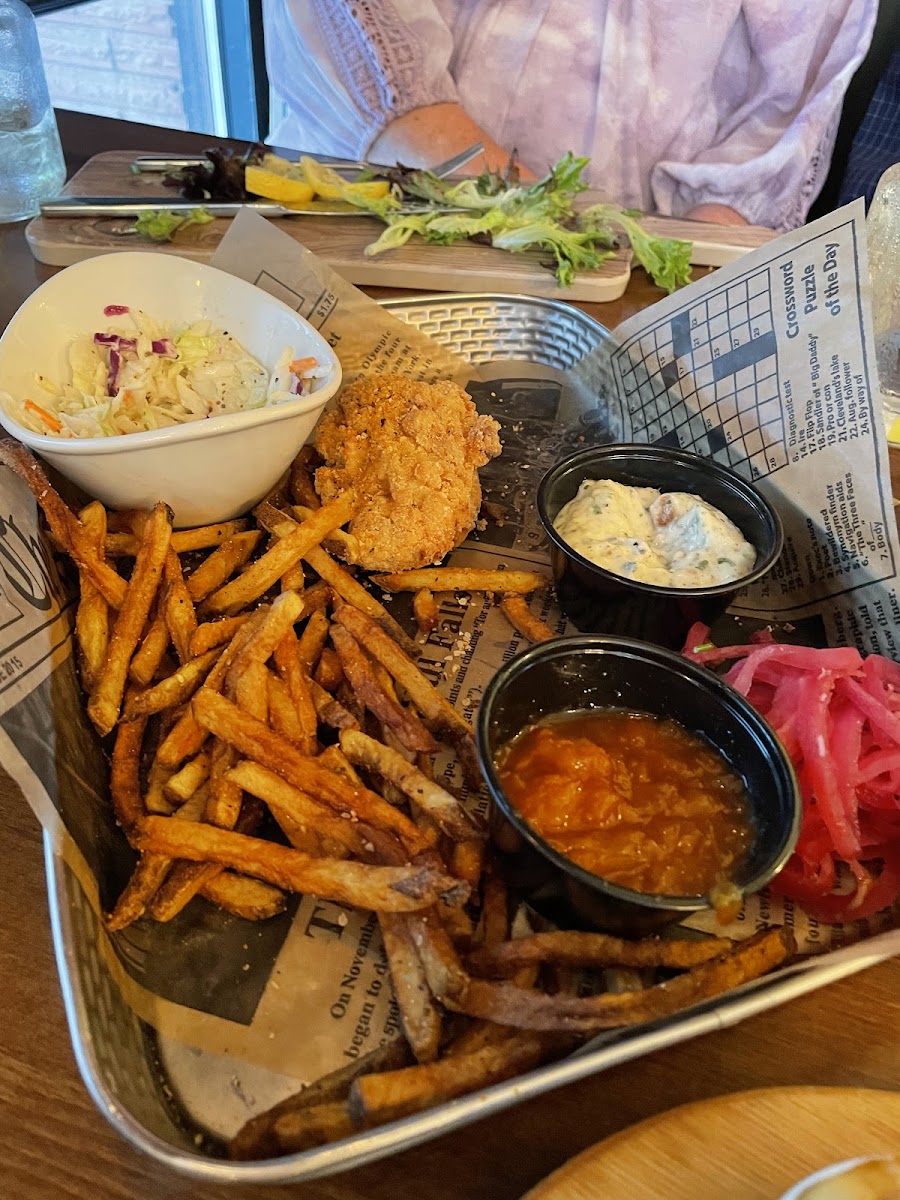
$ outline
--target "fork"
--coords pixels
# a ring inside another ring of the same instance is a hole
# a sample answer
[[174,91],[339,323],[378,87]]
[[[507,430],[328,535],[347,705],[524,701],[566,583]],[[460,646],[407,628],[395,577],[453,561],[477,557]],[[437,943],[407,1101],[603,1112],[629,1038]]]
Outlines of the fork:
[[[207,161],[204,156],[170,156],[140,155],[134,161],[131,168],[139,173],[163,173],[179,169],[186,166],[200,164]],[[480,140],[446,160],[425,168],[430,173],[440,178],[446,178],[467,164],[484,151],[484,145]],[[310,155],[324,164],[340,171],[358,171],[375,167],[381,164]]]

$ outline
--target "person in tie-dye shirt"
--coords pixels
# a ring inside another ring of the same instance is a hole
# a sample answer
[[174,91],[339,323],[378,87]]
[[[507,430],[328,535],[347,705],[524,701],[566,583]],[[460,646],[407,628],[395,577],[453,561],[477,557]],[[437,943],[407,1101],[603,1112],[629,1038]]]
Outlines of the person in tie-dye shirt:
[[623,206],[726,223],[755,223],[783,230],[802,224],[827,172],[844,93],[871,40],[878,0],[263,0],[269,76],[290,110],[269,141],[308,152],[415,165],[441,160],[478,139],[485,141],[487,162],[497,166],[515,146],[526,169],[540,175],[567,150],[590,157],[588,181]]

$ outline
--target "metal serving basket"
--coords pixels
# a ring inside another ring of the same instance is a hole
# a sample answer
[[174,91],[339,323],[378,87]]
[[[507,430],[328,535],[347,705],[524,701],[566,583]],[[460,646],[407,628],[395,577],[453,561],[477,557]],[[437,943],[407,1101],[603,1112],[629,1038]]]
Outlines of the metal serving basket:
[[[231,1162],[224,1157],[224,1130],[234,1125],[235,1097],[254,1092],[253,1069],[243,1062],[164,1044],[160,1034],[128,1007],[99,948],[105,935],[76,874],[45,835],[45,857],[54,947],[76,1059],[87,1089],[106,1118],[131,1144],[175,1169],[199,1179],[219,1182],[284,1183],[308,1180],[360,1165],[412,1146],[579,1078],[730,1024],[887,958],[900,949],[900,931],[878,935],[864,944],[802,962],[706,1004],[648,1026],[605,1034],[567,1059],[404,1120],[304,1153],[262,1162]],[[554,300],[487,295],[428,296],[386,302],[392,312],[475,364],[492,364],[491,376],[500,378],[504,362],[515,381],[557,379],[563,388],[568,371],[611,339],[606,329],[575,308]]]

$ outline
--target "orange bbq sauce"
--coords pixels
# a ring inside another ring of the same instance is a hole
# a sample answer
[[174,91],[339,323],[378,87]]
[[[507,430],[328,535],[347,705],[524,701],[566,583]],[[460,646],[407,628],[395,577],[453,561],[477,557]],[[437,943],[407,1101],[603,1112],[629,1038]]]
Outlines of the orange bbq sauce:
[[527,728],[500,751],[497,764],[502,785],[511,803],[546,842],[580,866],[610,882],[645,893],[664,895],[703,895],[721,887],[746,854],[752,839],[743,782],[718,751],[674,721],[636,712],[609,709],[562,715]]

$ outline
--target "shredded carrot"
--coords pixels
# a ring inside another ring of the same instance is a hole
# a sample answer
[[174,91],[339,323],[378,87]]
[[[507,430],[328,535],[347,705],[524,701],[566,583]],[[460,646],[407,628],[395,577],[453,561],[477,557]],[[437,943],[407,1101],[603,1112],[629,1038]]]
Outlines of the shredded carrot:
[[290,368],[291,373],[298,375],[305,371],[314,369],[317,365],[317,359],[313,357],[306,357],[293,360],[290,364]]
[[30,399],[24,400],[24,408],[32,412],[37,416],[55,433],[61,433],[63,430],[63,425],[51,414]]

